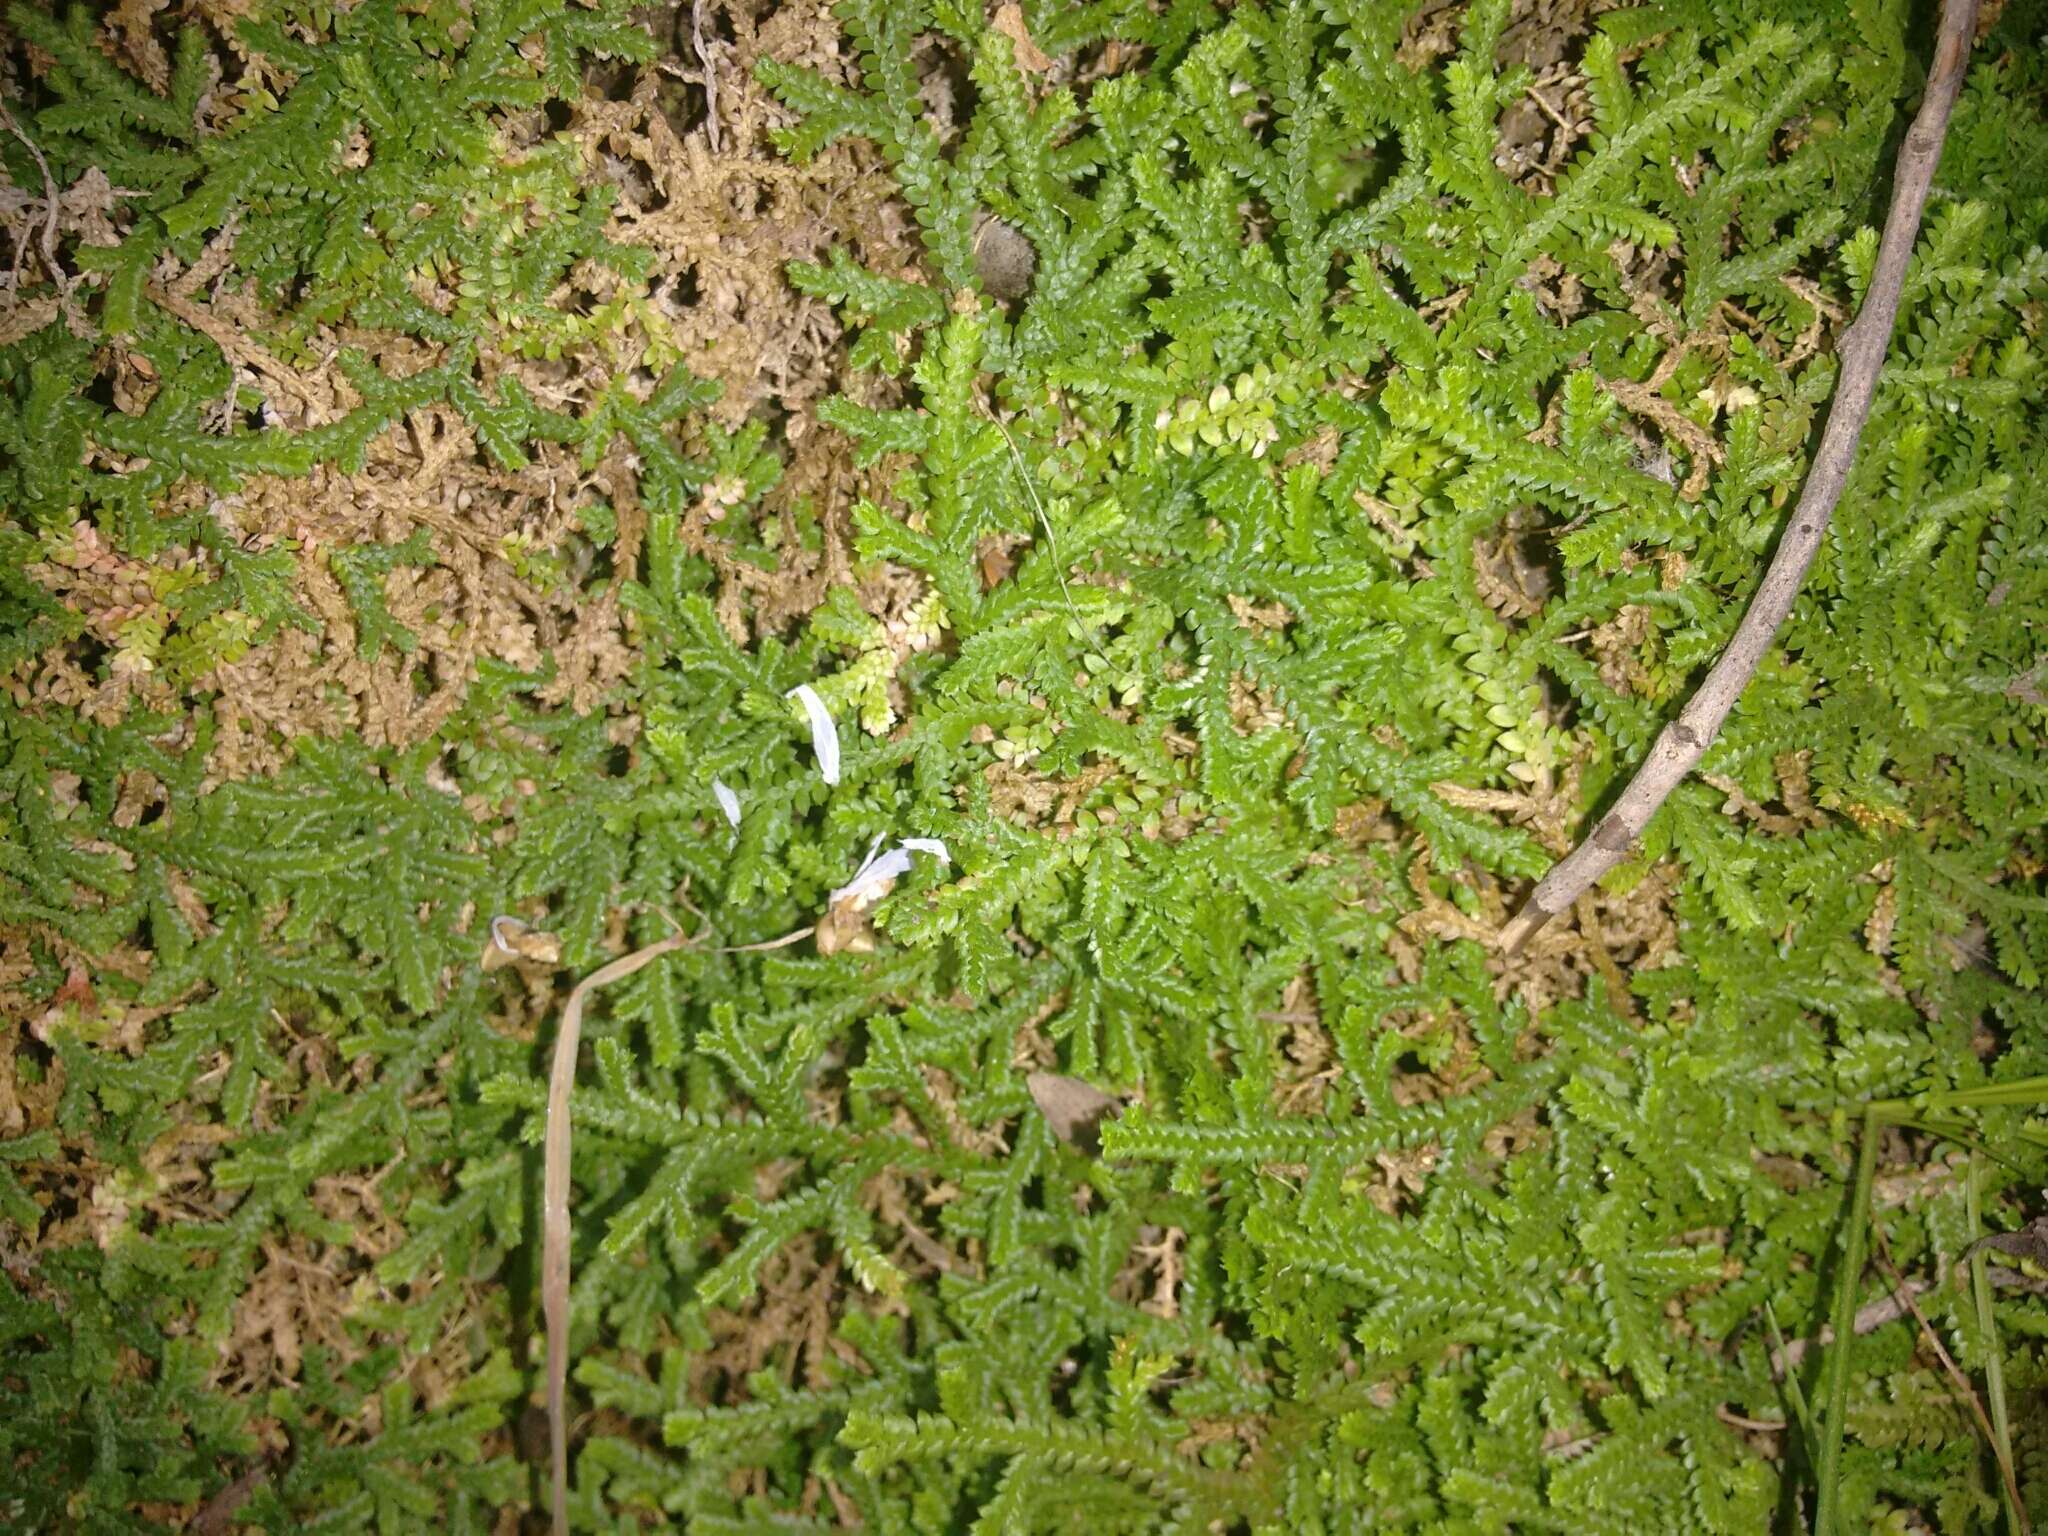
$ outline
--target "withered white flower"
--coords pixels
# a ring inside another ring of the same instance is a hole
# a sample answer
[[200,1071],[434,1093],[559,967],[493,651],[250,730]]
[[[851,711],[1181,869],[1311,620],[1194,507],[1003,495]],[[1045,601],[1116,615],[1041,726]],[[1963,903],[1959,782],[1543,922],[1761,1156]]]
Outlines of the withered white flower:
[[863,863],[849,882],[831,892],[827,902],[835,908],[850,899],[856,906],[864,906],[877,899],[885,887],[910,869],[913,853],[922,852],[950,865],[950,855],[944,841],[932,838],[906,838],[887,852],[876,856],[881,840],[878,836]]
[[840,768],[839,745],[835,724],[822,699],[809,684],[800,684],[784,696],[799,700],[808,717],[812,734],[813,747],[821,775],[828,786],[839,783]]
[[715,776],[711,781],[710,787],[718,806],[732,828],[737,831],[741,823],[741,809],[738,797],[734,791]]

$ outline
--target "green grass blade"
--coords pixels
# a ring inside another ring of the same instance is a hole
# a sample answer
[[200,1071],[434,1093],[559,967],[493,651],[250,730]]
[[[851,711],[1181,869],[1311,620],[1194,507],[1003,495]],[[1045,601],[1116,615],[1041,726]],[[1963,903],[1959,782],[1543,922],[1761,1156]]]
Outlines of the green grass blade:
[[[2014,1466],[2009,1415],[2005,1392],[2002,1350],[1999,1343],[1990,1282],[1984,1252],[1980,1249],[1972,1253],[1969,1260],[1970,1285],[1978,1324],[1984,1339],[1987,1406],[2001,1467]],[[1967,1219],[1972,1235],[1982,1232],[1981,1194],[1978,1178],[1979,1164],[1974,1154],[1968,1166],[1965,1190]],[[2001,1478],[2001,1490],[2006,1499],[2008,1528],[2017,1536],[2029,1528],[2024,1511],[2013,1504],[2008,1484]]]
[[1842,1269],[1837,1287],[1832,1321],[1833,1333],[1827,1364],[1825,1416],[1823,1421],[1818,1469],[1818,1504],[1815,1527],[1817,1536],[1837,1536],[1840,1493],[1839,1487],[1849,1380],[1849,1361],[1853,1350],[1858,1284],[1864,1263],[1880,1121],[1880,1106],[1872,1105],[1865,1111],[1852,1200],[1844,1235]]

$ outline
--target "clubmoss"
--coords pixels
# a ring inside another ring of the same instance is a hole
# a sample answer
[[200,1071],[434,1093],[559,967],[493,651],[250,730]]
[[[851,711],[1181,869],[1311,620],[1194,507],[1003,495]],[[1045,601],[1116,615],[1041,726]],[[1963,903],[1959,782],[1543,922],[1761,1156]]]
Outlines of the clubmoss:
[[[2041,569],[2042,58],[2019,6],[1977,54],[1857,471],[1782,642],[1634,860],[1512,962],[1489,945],[1511,901],[1609,797],[1734,626],[1796,485],[1874,249],[1889,135],[1918,70],[1902,7],[1682,3],[1574,17],[1547,58],[1507,4],[925,5],[846,0],[842,35],[760,57],[792,178],[820,154],[887,168],[901,201],[786,277],[846,350],[837,392],[787,418],[694,372],[664,255],[630,236],[661,197],[565,122],[587,111],[673,168],[648,37],[621,7],[366,3],[196,13],[168,48],[144,17],[12,10],[8,230],[18,270],[0,363],[0,1010],[0,1511],[22,1529],[502,1530],[539,1502],[536,1163],[553,1021],[573,977],[678,925],[700,939],[597,998],[575,1105],[575,1524],[578,1529],[1761,1531],[1810,1506],[1824,1322],[1888,1282],[1838,1273],[1866,1103],[1888,1104],[1870,1233],[1997,1422],[2023,1498],[2046,1517],[2036,1283],[1998,1251],[1973,1292],[1963,1250],[2036,1214],[2043,1153]],[[1839,1500],[1852,1524],[1997,1529],[2001,1472],[1911,1311],[1854,1339]],[[877,839],[943,838],[873,906],[829,908]],[[1085,1081],[1099,1145],[1046,1118],[1032,1075]],[[810,684],[835,719],[842,771],[825,784],[792,689]],[[715,954],[831,917],[831,944]],[[989,230],[1032,252],[1027,281],[988,272]],[[692,90],[739,45],[694,29]]]

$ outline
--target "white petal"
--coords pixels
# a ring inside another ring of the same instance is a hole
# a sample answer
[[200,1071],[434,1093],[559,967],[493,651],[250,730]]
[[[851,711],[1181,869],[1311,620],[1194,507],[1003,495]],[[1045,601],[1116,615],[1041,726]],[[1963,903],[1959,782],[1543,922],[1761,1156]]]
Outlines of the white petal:
[[877,833],[872,839],[869,847],[856,871],[855,880],[858,880],[875,863],[877,854],[884,840],[885,833]]
[[950,865],[950,856],[942,840],[925,838],[914,838],[905,840],[879,857],[875,856],[873,848],[853,878],[845,885],[831,892],[827,902],[835,906],[848,897],[862,897],[904,874],[911,868],[913,852],[924,852]]
[[835,725],[823,701],[809,684],[801,684],[785,695],[797,699],[806,711],[812,732],[813,747],[821,775],[828,786],[838,784],[840,775],[839,744]]
[[834,890],[828,898],[829,904],[836,906],[846,898],[863,896],[907,872],[911,864],[911,854],[901,847],[890,850],[887,854],[866,863],[848,884]]
[[721,810],[731,827],[737,830],[741,822],[741,811],[739,799],[733,790],[715,777],[711,781],[711,790]]

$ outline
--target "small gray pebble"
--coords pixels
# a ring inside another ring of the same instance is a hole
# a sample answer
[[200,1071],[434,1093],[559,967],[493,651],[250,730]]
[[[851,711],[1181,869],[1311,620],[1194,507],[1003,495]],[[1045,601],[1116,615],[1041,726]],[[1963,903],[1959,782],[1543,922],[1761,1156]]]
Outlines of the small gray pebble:
[[1010,301],[1021,297],[1029,291],[1036,266],[1036,253],[1029,240],[1009,223],[992,215],[983,214],[977,226],[973,249],[977,275],[986,291],[999,301]]

